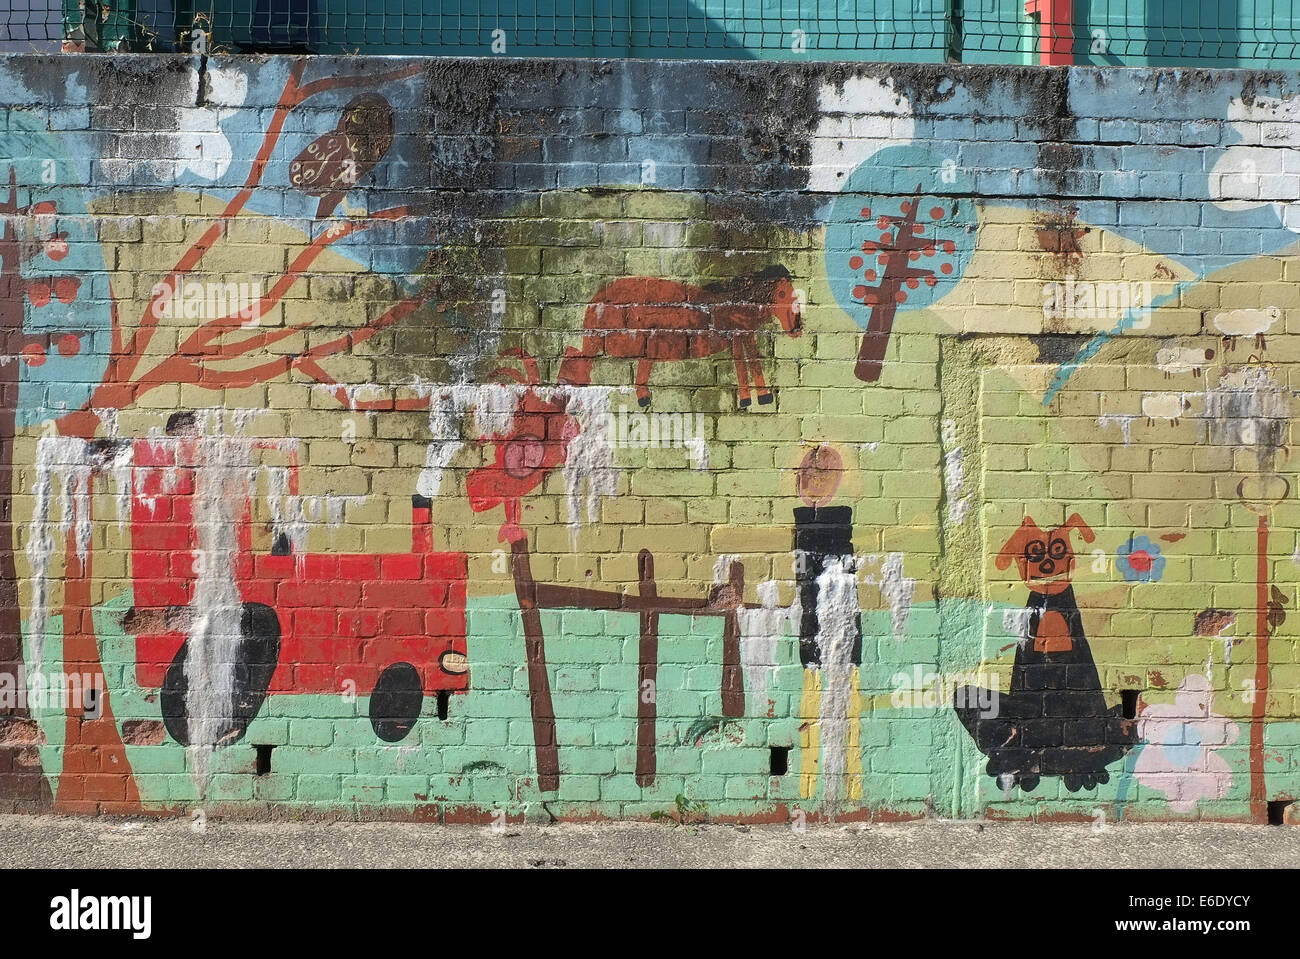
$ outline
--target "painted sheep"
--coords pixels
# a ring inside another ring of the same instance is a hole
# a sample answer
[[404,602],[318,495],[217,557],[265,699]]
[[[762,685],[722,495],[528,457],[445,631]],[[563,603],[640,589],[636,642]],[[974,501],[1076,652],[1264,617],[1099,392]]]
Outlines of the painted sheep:
[[1191,408],[1191,403],[1180,393],[1148,393],[1143,395],[1142,402],[1142,412],[1147,420],[1147,425],[1154,425],[1156,420],[1162,420],[1169,421],[1173,426],[1177,426],[1182,415]]
[[1266,349],[1265,334],[1281,318],[1282,312],[1278,307],[1268,307],[1261,309],[1239,309],[1222,312],[1215,316],[1213,322],[1217,330],[1223,335],[1225,348],[1230,351],[1235,350],[1236,338],[1241,337],[1254,336],[1256,349]]
[[1216,356],[1215,350],[1196,347],[1181,347],[1176,345],[1158,349],[1156,356],[1157,367],[1162,370],[1167,380],[1171,375],[1190,372],[1196,377],[1200,377],[1207,362]]

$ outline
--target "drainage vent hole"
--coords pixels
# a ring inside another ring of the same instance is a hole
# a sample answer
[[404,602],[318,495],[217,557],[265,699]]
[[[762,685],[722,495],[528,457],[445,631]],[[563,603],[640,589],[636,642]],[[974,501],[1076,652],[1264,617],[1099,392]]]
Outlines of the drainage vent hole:
[[1123,718],[1128,719],[1136,719],[1137,713],[1138,702],[1140,694],[1139,690],[1126,689],[1121,691],[1122,709]]
[[273,745],[255,745],[256,757],[256,762],[255,771],[257,776],[264,776],[270,773],[272,768],[272,757]]
[[784,776],[788,771],[788,760],[790,747],[770,747],[770,774],[773,776]]
[[1285,824],[1286,812],[1287,807],[1292,804],[1292,800],[1274,800],[1267,803],[1268,820],[1268,824],[1276,826]]

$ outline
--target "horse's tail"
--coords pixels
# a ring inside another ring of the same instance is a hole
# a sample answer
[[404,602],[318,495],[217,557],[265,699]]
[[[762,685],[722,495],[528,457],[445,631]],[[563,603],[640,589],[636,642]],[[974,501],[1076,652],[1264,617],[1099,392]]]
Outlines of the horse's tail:
[[601,314],[606,304],[604,288],[595,295],[587,308],[584,320],[584,334],[581,347],[566,347],[559,372],[559,381],[571,385],[589,385],[594,360],[604,352],[604,342],[601,323]]

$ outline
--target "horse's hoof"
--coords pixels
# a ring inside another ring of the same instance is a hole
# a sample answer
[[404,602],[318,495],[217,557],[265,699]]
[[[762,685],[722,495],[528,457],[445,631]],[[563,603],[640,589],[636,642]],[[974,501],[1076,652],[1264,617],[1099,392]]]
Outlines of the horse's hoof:
[[651,398],[648,396],[643,397],[638,397],[638,405],[643,408],[649,406],[651,402]]
[[766,393],[759,396],[758,401],[760,405],[768,405],[774,402],[774,396],[770,393]]
[[746,408],[750,406],[751,402],[750,398],[741,398],[738,404],[740,408]]

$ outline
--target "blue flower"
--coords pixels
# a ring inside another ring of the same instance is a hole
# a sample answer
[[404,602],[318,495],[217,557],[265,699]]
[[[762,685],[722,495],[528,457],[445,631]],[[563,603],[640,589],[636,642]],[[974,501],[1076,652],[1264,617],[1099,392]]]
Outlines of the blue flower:
[[1145,536],[1133,536],[1117,550],[1117,560],[1120,571],[1126,581],[1155,582],[1161,580],[1167,560],[1161,555],[1160,547]]

